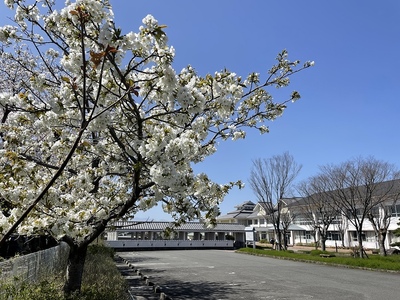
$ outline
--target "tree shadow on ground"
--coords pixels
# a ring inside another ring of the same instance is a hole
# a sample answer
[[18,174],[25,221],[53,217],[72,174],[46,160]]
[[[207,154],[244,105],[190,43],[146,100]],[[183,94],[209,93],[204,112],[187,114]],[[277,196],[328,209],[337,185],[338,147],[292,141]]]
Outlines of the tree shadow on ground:
[[[231,285],[224,283],[205,281],[197,281],[185,282],[177,280],[172,280],[168,281],[164,281],[161,286],[161,291],[165,293],[169,297],[175,300],[184,299],[208,300],[227,299],[236,299],[235,296],[238,286],[237,284]],[[244,287],[242,286],[239,288],[243,291]],[[251,295],[251,291],[249,289],[248,293]],[[252,298],[250,296],[248,299]]]
[[129,256],[129,258],[125,258],[124,254],[122,253],[117,253],[117,255],[123,259],[130,261],[128,262],[134,265],[138,263],[147,262],[159,261],[161,259],[156,257],[142,256]]

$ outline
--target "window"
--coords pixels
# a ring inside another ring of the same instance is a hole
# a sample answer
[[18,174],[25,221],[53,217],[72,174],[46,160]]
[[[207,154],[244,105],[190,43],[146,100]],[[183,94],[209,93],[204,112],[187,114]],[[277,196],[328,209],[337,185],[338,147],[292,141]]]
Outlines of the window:
[[373,207],[370,212],[371,213],[373,217],[379,217],[380,213],[379,207]]
[[253,222],[254,225],[258,225],[258,219],[254,219]]
[[337,241],[341,240],[340,233],[337,231],[331,231],[329,232],[328,232],[327,236],[327,240],[330,240]]
[[365,213],[364,209],[362,208],[358,208],[357,210],[356,208],[356,213],[357,217],[361,219],[362,217]]
[[342,222],[342,217],[341,216],[337,216],[332,220],[331,224],[341,224]]
[[[354,241],[358,241],[358,239],[357,232],[353,231],[352,234],[352,240]],[[362,233],[362,241],[366,241],[366,237],[365,233]]]
[[367,232],[366,235],[366,241],[369,242],[376,242],[376,238],[374,232]]
[[263,219],[260,219],[260,225],[266,224],[265,223],[265,219],[261,218]]
[[392,217],[400,217],[400,204],[396,204],[398,205],[391,206]]
[[300,225],[312,225],[313,223],[313,221],[308,218],[297,217],[296,219],[295,217],[294,223]]
[[354,219],[355,217],[359,219],[365,214],[365,212],[364,208],[358,208],[356,209],[348,209],[347,212],[346,217],[349,219]]
[[304,242],[308,242],[308,241],[313,239],[312,236],[312,232],[310,231],[300,231],[298,232],[300,233],[296,234],[299,239]]

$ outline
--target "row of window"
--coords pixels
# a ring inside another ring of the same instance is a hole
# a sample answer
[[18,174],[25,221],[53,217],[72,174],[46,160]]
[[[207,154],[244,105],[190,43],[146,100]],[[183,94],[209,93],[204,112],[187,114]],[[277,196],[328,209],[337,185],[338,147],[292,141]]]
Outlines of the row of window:
[[[294,219],[294,223],[300,225],[311,225],[314,223],[308,218],[299,216]],[[400,217],[400,204],[396,204],[398,205],[388,206],[387,208],[391,213],[391,217]],[[261,218],[262,219],[258,219],[248,220],[248,225],[262,225],[265,223],[265,219]],[[331,224],[340,224],[342,219],[341,216],[337,216],[332,222]],[[372,211],[374,215],[378,213],[378,208]],[[361,216],[361,211],[356,213],[360,218]]]
[[261,225],[265,224],[265,219],[261,218],[263,219],[259,219],[247,220],[247,225]]
[[[341,235],[339,231],[329,231],[327,235],[327,240],[336,241],[341,241],[342,239]],[[376,242],[376,238],[373,232],[368,232],[366,233],[362,233],[362,241],[371,242]],[[313,238],[312,236],[312,232],[310,231],[306,231],[302,232],[301,237],[303,239],[311,240]],[[358,241],[358,237],[356,232],[351,232],[351,237],[352,241]]]

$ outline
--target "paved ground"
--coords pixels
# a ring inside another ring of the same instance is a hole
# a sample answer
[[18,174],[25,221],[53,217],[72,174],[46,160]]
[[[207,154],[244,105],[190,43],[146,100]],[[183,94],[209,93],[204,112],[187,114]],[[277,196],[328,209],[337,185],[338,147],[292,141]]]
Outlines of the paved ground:
[[186,251],[158,251],[124,252],[117,253],[122,257],[132,262],[135,270],[139,268],[141,273],[148,276],[150,281],[160,286],[163,292],[173,299],[196,299],[203,300],[244,299],[248,300],[263,299],[295,300],[312,299],[336,300],[340,299],[375,300],[398,299],[400,292],[400,275],[396,274],[341,268],[305,263],[239,254],[233,251],[213,250],[188,250]]

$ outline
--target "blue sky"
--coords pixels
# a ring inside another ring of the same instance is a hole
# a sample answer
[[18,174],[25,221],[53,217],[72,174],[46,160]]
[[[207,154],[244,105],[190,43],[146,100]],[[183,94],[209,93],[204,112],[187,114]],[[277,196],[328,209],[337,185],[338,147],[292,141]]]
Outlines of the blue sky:
[[[278,52],[287,48],[290,59],[315,60],[315,66],[296,75],[283,95],[289,95],[292,90],[298,90],[303,98],[289,106],[282,117],[269,124],[271,132],[262,136],[257,132],[249,132],[245,140],[234,142],[221,143],[218,152],[195,169],[207,173],[215,182],[224,183],[241,179],[247,183],[253,159],[267,157],[289,151],[303,167],[297,181],[316,174],[320,165],[339,163],[358,156],[371,156],[400,166],[399,116],[400,112],[400,0],[376,1],[343,1],[297,0],[277,1],[255,0],[213,0],[191,1],[184,0],[144,1],[131,1],[111,0],[114,10],[116,24],[122,28],[123,32],[136,31],[146,14],[152,14],[160,23],[168,26],[165,30],[169,38],[169,42],[176,50],[175,67],[178,71],[190,63],[202,76],[225,68],[244,76],[253,71],[265,74],[274,61]],[[234,206],[247,200],[257,201],[248,184],[244,190],[233,190],[221,205],[222,214],[232,210]],[[136,217],[164,220],[169,218],[159,209],[153,209]],[[2,8],[0,14],[2,24],[7,23]],[[276,90],[271,90],[272,95],[277,94],[276,100],[285,98],[279,98]]]

